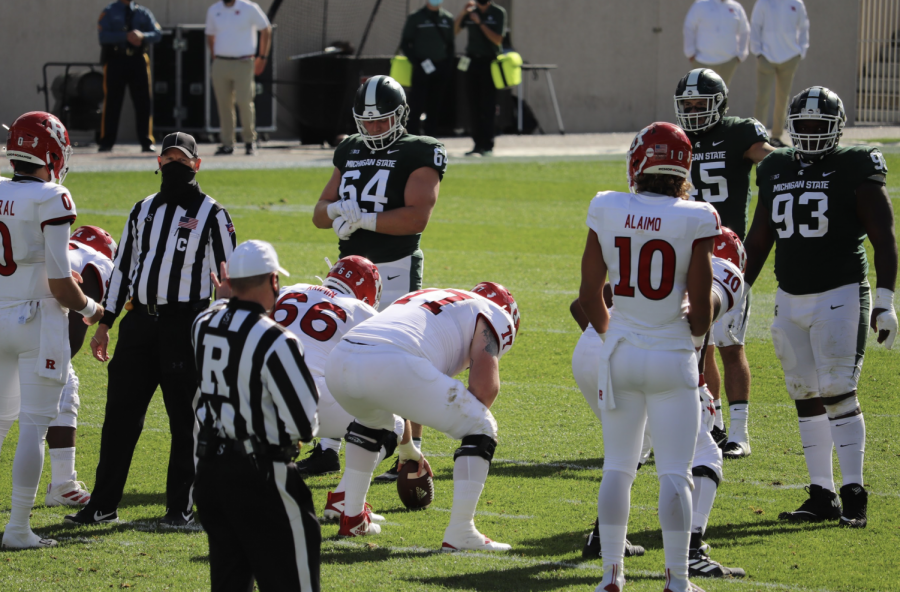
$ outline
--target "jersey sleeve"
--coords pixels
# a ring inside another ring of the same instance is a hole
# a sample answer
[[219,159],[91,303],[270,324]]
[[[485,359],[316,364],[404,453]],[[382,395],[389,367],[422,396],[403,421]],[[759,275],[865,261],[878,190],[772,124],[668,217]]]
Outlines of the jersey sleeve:
[[598,192],[590,203],[586,221],[586,225],[592,230],[599,235],[601,234],[603,226],[603,208],[602,206],[603,196],[610,192]]
[[498,340],[500,347],[498,359],[511,349],[515,338],[514,323],[511,317],[500,307],[485,299],[478,314],[479,317],[484,319],[490,326]]
[[442,143],[434,139],[422,137],[421,141],[421,145],[417,146],[416,155],[412,169],[413,171],[421,168],[431,168],[437,171],[440,180],[442,180],[448,164],[448,159],[446,149]]
[[338,145],[333,154],[333,164],[337,169],[342,170],[342,166],[346,163],[347,155],[349,150],[349,146],[355,136],[348,136]]
[[743,275],[735,265],[722,258],[713,257],[713,292],[719,295],[721,306],[718,315],[712,320],[715,322],[732,310],[741,301],[744,289]]
[[48,225],[59,225],[66,224],[71,225],[75,220],[77,216],[74,202],[71,198],[69,191],[64,186],[51,186],[54,190],[48,190],[41,201],[39,208],[40,225],[42,230]]
[[698,218],[699,218],[695,235],[694,242],[709,238],[721,235],[721,223],[717,212],[710,204],[703,202],[695,202],[702,206],[697,213]]
[[754,118],[748,118],[740,121],[739,125],[740,133],[735,135],[740,141],[740,149],[745,152],[756,143],[763,142],[769,142],[769,137],[767,131],[764,125]]
[[859,157],[860,163],[853,168],[858,170],[862,181],[869,181],[879,183],[883,185],[886,184],[886,176],[888,172],[888,167],[885,159],[879,148],[861,148]]

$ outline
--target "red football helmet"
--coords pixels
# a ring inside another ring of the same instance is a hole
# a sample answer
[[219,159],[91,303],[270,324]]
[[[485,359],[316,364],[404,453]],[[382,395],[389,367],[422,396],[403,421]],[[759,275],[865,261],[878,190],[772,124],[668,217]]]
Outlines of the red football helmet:
[[377,309],[382,291],[382,282],[377,266],[364,257],[354,255],[342,258],[336,262],[329,272],[323,283],[324,286],[336,289],[345,294],[352,294],[359,300]]
[[627,155],[629,188],[634,191],[636,177],[641,174],[669,174],[689,179],[692,157],[691,143],[682,129],[674,124],[663,122],[656,122],[644,128],[635,136]]
[[106,231],[101,228],[94,226],[81,226],[74,230],[69,240],[86,245],[113,260],[117,249],[117,245],[112,236]]
[[520,323],[520,314],[515,300],[509,290],[497,283],[491,282],[481,282],[473,288],[472,292],[476,293],[495,303],[507,312],[513,318],[515,331],[517,336]]
[[62,183],[68,171],[68,161],[72,151],[67,130],[58,118],[50,113],[35,111],[20,116],[9,130],[6,155],[11,160],[17,160],[37,164],[46,165],[53,181]]
[[743,274],[746,266],[746,252],[741,240],[737,234],[730,229],[723,226],[721,235],[715,237],[713,251],[713,256],[725,259],[737,266]]

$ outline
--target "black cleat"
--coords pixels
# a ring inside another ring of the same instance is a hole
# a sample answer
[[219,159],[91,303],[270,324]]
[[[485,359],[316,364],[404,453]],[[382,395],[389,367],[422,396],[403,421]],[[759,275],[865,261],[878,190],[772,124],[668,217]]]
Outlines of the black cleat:
[[245,154],[249,156],[252,156],[256,154],[255,149],[253,143],[246,143],[245,146]]
[[155,153],[156,151],[156,147],[155,145],[151,143],[152,144],[147,144],[142,146],[141,152],[144,153]]
[[393,465],[391,469],[374,478],[373,483],[393,483],[397,481],[399,475],[398,471],[399,457]]
[[75,514],[70,515],[66,515],[64,519],[65,523],[81,525],[95,525],[107,523],[115,523],[119,522],[116,509],[111,512],[103,512],[87,506]]
[[712,578],[716,578],[733,577],[742,578],[746,576],[745,571],[741,568],[728,568],[713,560],[700,549],[690,549],[688,558],[689,564],[689,578],[699,577]]
[[[601,545],[599,535],[599,521],[595,520],[594,528],[587,538],[582,553],[582,557],[588,560],[593,559],[602,558]],[[645,554],[645,549],[641,546],[632,544],[626,540],[624,557],[642,556]]]
[[720,449],[724,447],[728,440],[727,432],[723,429],[714,425],[710,432],[711,435],[716,444]]
[[113,146],[109,145],[100,145],[98,148],[98,153],[105,153],[112,152],[113,148]]
[[867,506],[868,494],[864,488],[858,484],[848,484],[840,488],[840,496],[843,507],[843,511],[840,517],[839,525],[843,527],[852,528],[865,528],[867,524]]
[[737,442],[727,442],[722,449],[723,458],[730,459],[745,458],[751,455],[751,451],[749,445],[750,444]]
[[171,528],[179,528],[191,525],[194,521],[194,512],[189,512],[185,513],[179,511],[171,510],[162,518],[159,521],[160,526]]
[[813,484],[805,488],[810,497],[796,510],[791,512],[783,512],[779,514],[779,519],[794,522],[816,522],[828,520],[836,520],[841,518],[841,505],[837,494],[818,485]]
[[215,155],[232,155],[234,152],[234,148],[232,147],[221,146],[216,150]]
[[338,453],[333,450],[326,450],[321,447],[321,443],[318,443],[304,460],[296,463],[297,468],[303,477],[325,475],[339,472],[341,468]]

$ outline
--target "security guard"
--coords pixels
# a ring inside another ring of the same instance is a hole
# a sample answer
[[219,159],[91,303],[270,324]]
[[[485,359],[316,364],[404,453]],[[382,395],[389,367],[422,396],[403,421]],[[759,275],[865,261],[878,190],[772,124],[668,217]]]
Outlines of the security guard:
[[403,52],[413,65],[412,85],[410,101],[410,132],[416,134],[421,134],[420,122],[423,112],[425,113],[424,134],[435,137],[448,83],[453,75],[454,35],[453,14],[440,7],[443,0],[427,0],[426,4],[419,10],[409,16],[403,29],[401,45]]
[[227,210],[201,190],[194,177],[200,166],[195,139],[189,135],[178,131],[165,137],[159,161],[162,178],[161,191],[140,201],[132,208],[116,253],[112,275],[104,302],[106,311],[90,344],[93,357],[102,362],[108,361],[109,330],[122,310],[129,311],[121,323],[116,351],[108,369],[108,391],[95,486],[89,503],[77,514],[66,516],[66,523],[93,524],[118,521],[117,508],[121,500],[136,444],[142,430],[145,414],[155,390],[161,385],[172,438],[166,489],[167,513],[160,523],[165,526],[185,526],[193,522],[194,447],[196,376],[189,330],[198,313],[207,308],[214,285],[210,277],[231,254],[235,245],[234,228]]
[[161,29],[150,10],[130,0],[117,0],[106,7],[98,19],[99,41],[101,45],[101,61],[104,66],[104,87],[105,95],[101,123],[99,152],[110,152],[116,141],[120,114],[126,86],[130,91],[135,110],[137,133],[143,152],[155,152],[152,130],[150,63],[147,53],[148,45],[157,43],[161,38]]
[[491,72],[491,64],[500,52],[503,39],[507,32],[507,15],[505,9],[493,4],[491,0],[470,0],[456,18],[454,31],[457,35],[465,26],[468,32],[466,55],[469,60],[468,69],[468,90],[470,97],[470,112],[472,135],[475,145],[472,151],[468,152],[466,156],[492,156],[495,132],[494,126],[497,90],[494,84]]
[[[198,370],[201,406],[197,414],[203,426],[198,437],[197,498],[202,524],[209,538],[211,590],[251,590],[254,578],[260,590],[318,591],[321,535],[311,495],[292,460],[298,453],[297,442],[311,440],[318,428],[316,387],[305,363],[300,339],[270,318],[279,293],[278,273],[290,275],[280,267],[275,249],[266,241],[250,240],[238,246],[222,271],[223,284],[216,282],[218,296],[231,297],[229,301],[220,300],[195,320],[192,334]],[[253,509],[252,519],[235,511],[235,499]]]

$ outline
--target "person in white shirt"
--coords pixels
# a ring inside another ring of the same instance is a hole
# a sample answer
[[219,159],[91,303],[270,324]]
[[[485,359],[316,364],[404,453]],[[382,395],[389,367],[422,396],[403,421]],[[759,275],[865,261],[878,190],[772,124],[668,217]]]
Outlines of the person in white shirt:
[[[205,31],[210,51],[213,60],[211,78],[216,97],[221,129],[220,135],[222,144],[217,151],[216,155],[230,155],[234,150],[236,118],[235,103],[240,111],[246,154],[254,155],[254,145],[257,139],[255,125],[255,85],[254,76],[260,76],[265,69],[269,55],[272,27],[266,15],[256,2],[245,0],[220,0],[208,8]],[[257,47],[257,32],[260,32],[258,52]]]
[[772,130],[772,145],[782,147],[786,144],[780,139],[784,131],[787,108],[791,95],[791,85],[800,60],[805,58],[809,45],[809,21],[803,0],[757,0],[751,14],[750,51],[757,56],[757,91],[754,116],[757,120],[765,124],[767,120],[773,84],[775,88],[775,101]]
[[745,60],[748,55],[748,40],[750,32],[750,25],[743,7],[734,0],[696,0],[688,12],[683,26],[684,52],[693,68],[710,68],[722,77],[729,86],[739,63]]

